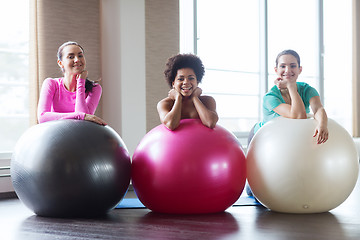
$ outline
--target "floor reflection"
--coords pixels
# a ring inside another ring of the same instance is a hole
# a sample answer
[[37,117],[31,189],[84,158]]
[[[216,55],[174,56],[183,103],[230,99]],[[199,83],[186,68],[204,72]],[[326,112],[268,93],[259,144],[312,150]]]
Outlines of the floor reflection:
[[[225,212],[213,214],[181,215],[162,214],[153,212],[150,212],[139,220],[138,224],[143,225],[144,228],[152,228],[151,235],[145,237],[148,239],[193,239],[191,238],[197,235],[202,239],[220,239],[240,231],[240,225],[231,213]],[[142,238],[146,236],[138,236]]]
[[263,234],[276,235],[276,239],[301,239],[311,233],[313,239],[346,239],[344,230],[335,215],[329,212],[314,214],[297,214],[279,213],[270,210],[259,212],[256,218],[255,225],[255,231]]

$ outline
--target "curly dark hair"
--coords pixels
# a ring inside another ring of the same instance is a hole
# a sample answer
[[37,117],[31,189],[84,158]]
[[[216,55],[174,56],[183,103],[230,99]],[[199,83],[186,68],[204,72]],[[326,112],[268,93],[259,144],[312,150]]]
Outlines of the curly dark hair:
[[196,76],[197,80],[197,83],[201,83],[203,77],[205,73],[205,69],[203,64],[200,58],[197,56],[193,54],[178,54],[168,59],[164,73],[166,81],[167,81],[170,87],[171,88],[176,76],[179,69],[187,68],[191,68],[194,72]]

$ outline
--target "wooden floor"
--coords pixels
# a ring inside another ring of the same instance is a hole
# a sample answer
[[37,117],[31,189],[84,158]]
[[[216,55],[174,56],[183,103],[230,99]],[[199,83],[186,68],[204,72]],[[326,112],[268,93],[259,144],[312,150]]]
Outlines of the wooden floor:
[[253,240],[260,239],[270,240],[274,239],[279,240],[298,239],[305,240],[312,239],[323,240],[360,239],[360,188],[358,180],[358,184],[348,199],[338,207],[327,213],[315,214],[282,214],[270,211],[260,206],[251,206],[231,207],[225,213],[198,215],[175,215],[157,214],[145,209],[114,209],[106,217],[94,219],[69,219],[47,218],[36,216],[17,199],[0,200],[0,239],[32,240],[57,239],[153,239],[187,239],[196,240],[205,239],[209,240],[216,239],[249,239]]

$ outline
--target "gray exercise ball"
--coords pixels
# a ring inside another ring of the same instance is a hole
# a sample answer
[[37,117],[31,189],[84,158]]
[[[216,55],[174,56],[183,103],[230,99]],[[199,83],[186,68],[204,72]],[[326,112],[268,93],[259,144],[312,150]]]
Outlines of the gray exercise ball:
[[109,126],[103,126],[92,122],[80,120],[59,120],[38,124],[28,129],[17,142],[11,161],[11,174],[13,186],[20,200],[37,215],[48,217],[85,217],[105,214],[119,203],[126,193],[130,182],[131,172],[131,163],[128,151],[120,136]]

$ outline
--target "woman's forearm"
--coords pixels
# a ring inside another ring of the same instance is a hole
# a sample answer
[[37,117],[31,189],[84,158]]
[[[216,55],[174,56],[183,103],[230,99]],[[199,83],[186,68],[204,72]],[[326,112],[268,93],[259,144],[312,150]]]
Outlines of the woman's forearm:
[[75,112],[83,112],[89,114],[94,114],[99,103],[102,91],[102,89],[100,85],[95,85],[92,89],[92,91],[87,94],[85,91],[85,84],[86,80],[84,79],[78,79],[77,82],[76,97],[75,108]]
[[328,120],[326,112],[324,108],[322,107],[318,109],[317,110],[314,114],[314,118],[316,119],[319,124],[319,125],[323,126],[327,126]]
[[297,88],[289,88],[289,93],[291,100],[290,114],[290,118],[297,119],[306,119],[307,117],[305,107],[303,102],[300,96],[297,91]]
[[180,124],[181,116],[182,103],[181,98],[177,98],[174,103],[174,104],[169,112],[165,114],[161,121],[168,129],[172,130],[176,129],[179,125]]
[[216,112],[208,109],[201,101],[198,97],[194,97],[193,100],[194,105],[198,113],[201,120],[204,125],[210,128],[214,128],[218,120],[218,116]]

